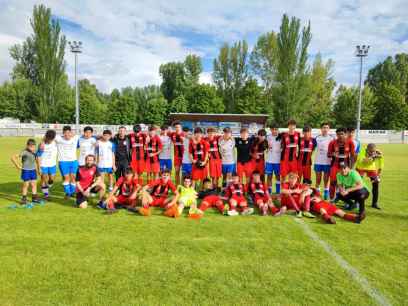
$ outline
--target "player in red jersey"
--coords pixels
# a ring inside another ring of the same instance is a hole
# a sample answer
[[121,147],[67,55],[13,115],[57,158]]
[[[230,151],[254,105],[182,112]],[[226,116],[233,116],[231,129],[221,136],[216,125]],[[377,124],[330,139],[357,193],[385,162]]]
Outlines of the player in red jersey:
[[175,130],[175,131],[170,133],[169,136],[170,136],[174,146],[174,155],[173,157],[174,161],[175,175],[175,179],[176,185],[179,185],[181,180],[180,176],[181,174],[181,168],[184,150],[185,149],[183,143],[185,135],[185,134],[182,129],[182,126],[179,120],[172,123]]
[[352,140],[347,138],[346,129],[344,128],[338,128],[336,131],[336,139],[331,141],[328,148],[328,157],[332,159],[331,163],[330,178],[330,198],[334,199],[336,192],[337,180],[336,176],[340,169],[340,163],[345,163],[350,166],[355,158],[355,149],[354,144]]
[[209,208],[212,207],[217,208],[222,215],[225,211],[225,206],[223,202],[223,198],[218,194],[218,188],[214,186],[211,179],[207,178],[203,180],[203,188],[198,194],[198,198],[202,199],[199,209],[204,212],[205,211]]
[[119,178],[116,183],[112,191],[109,195],[107,201],[107,213],[113,213],[117,211],[116,208],[121,207],[126,208],[130,210],[134,209],[136,205],[137,193],[142,187],[138,184],[138,180],[134,178],[134,174],[130,168],[125,170],[124,175]]
[[267,134],[265,129],[260,129],[257,134],[257,135],[251,143],[251,147],[250,151],[252,160],[252,172],[257,171],[260,173],[262,182],[264,182],[265,160],[265,150],[267,150],[269,145],[266,139]]
[[190,141],[189,148],[189,152],[192,163],[192,178],[194,183],[199,182],[206,178],[208,175],[208,170],[207,166],[208,158],[209,147],[208,143],[204,140],[202,136],[203,132],[199,126],[194,129],[194,134]]
[[145,151],[145,147],[147,138],[146,134],[142,132],[142,127],[138,124],[133,126],[133,133],[129,133],[129,138],[131,153],[131,167],[136,176],[134,178],[141,178],[141,176],[145,171],[145,157],[144,159]]
[[292,119],[288,121],[288,132],[282,133],[281,136],[281,145],[282,149],[280,167],[281,181],[285,182],[287,175],[291,172],[298,172],[298,163],[297,154],[299,149],[300,135],[296,130],[296,121]]
[[228,199],[229,203],[229,208],[228,215],[233,216],[238,215],[239,211],[243,215],[248,215],[253,213],[253,208],[249,208],[247,201],[245,197],[245,186],[240,181],[239,175],[233,172],[232,178],[232,182],[226,187],[225,191],[225,195]]
[[306,184],[311,185],[312,182],[311,177],[311,168],[312,164],[311,157],[313,152],[317,146],[316,141],[312,136],[311,127],[306,125],[303,129],[303,137],[300,139],[298,157],[298,167],[299,181],[303,179],[303,183]]
[[302,215],[309,218],[315,218],[310,212],[310,198],[309,187],[300,183],[298,178],[298,174],[294,172],[288,173],[288,181],[282,185],[281,196],[281,212],[285,213],[287,209],[296,211],[296,217],[302,217]]
[[324,200],[320,197],[320,193],[315,189],[311,189],[311,210],[315,213],[321,216],[326,223],[333,224],[337,223],[334,216],[338,216],[348,221],[356,223],[360,223],[365,218],[365,214],[359,215],[351,213],[347,213],[342,210],[335,205],[329,202]]
[[139,210],[139,213],[146,216],[150,215],[150,207],[154,207],[158,206],[164,209],[172,200],[172,198],[168,196],[170,189],[175,196],[178,194],[175,186],[171,180],[171,172],[167,169],[162,172],[162,173],[160,178],[151,182],[147,185],[142,188],[142,192],[141,196],[142,206]]
[[145,148],[145,160],[147,176],[148,183],[154,179],[158,179],[159,175],[160,169],[159,155],[163,148],[161,140],[157,133],[157,129],[155,126],[151,125],[149,128],[148,136]]
[[248,193],[252,199],[254,204],[258,206],[260,213],[264,216],[268,215],[268,210],[270,210],[271,214],[275,216],[279,214],[280,210],[273,205],[272,199],[268,191],[267,184],[261,181],[261,176],[259,171],[255,170],[252,174],[252,179],[248,186]]
[[217,189],[219,185],[219,178],[221,177],[222,173],[222,165],[221,156],[219,148],[219,140],[220,136],[216,134],[216,130],[211,127],[207,129],[207,133],[208,137],[207,136],[206,140],[209,145],[209,174],[212,179],[212,183]]

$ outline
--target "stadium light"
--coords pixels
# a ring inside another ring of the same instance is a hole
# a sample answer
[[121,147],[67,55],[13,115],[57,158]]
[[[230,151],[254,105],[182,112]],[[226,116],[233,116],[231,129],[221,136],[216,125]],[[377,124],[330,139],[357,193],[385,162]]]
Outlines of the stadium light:
[[360,58],[360,62],[359,89],[359,97],[357,115],[357,120],[356,137],[358,141],[360,138],[361,118],[362,97],[362,79],[363,59],[364,57],[368,56],[368,52],[370,47],[369,45],[357,45],[356,48],[356,56]]
[[74,53],[75,59],[75,81],[76,101],[75,110],[76,130],[78,136],[80,134],[79,121],[79,96],[78,79],[77,74],[78,58],[78,54],[82,52],[82,42],[80,41],[69,41],[68,43],[70,47],[71,52]]

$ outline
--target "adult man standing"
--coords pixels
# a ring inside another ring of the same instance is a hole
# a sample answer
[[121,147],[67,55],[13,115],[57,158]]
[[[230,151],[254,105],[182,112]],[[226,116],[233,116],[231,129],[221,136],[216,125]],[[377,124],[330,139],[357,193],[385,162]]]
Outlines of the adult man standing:
[[182,126],[180,121],[176,121],[172,124],[175,130],[174,132],[170,133],[170,136],[174,146],[174,162],[175,174],[175,178],[176,186],[180,184],[181,167],[182,167],[184,151],[189,149],[184,146],[185,133],[182,129]]
[[126,127],[120,125],[118,132],[115,136],[112,141],[115,145],[115,160],[116,170],[115,172],[116,180],[125,175],[125,171],[129,168],[130,160],[130,143],[129,139],[127,135]]

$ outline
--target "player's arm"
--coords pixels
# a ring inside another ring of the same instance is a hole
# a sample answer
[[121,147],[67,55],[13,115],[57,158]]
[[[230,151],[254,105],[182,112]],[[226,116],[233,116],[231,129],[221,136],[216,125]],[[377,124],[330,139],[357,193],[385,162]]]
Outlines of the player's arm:
[[11,156],[11,161],[13,164],[17,169],[22,170],[22,166],[20,161],[18,160],[21,158],[21,154],[16,154]]
[[113,141],[112,144],[112,167],[113,171],[116,171],[116,162],[115,155],[116,149],[116,145]]
[[334,150],[334,146],[333,141],[334,140],[330,141],[328,148],[327,155],[328,158],[332,158],[333,156]]
[[351,163],[350,167],[353,168],[355,163],[356,163],[357,158],[355,150],[355,146],[353,141],[350,141],[350,159]]

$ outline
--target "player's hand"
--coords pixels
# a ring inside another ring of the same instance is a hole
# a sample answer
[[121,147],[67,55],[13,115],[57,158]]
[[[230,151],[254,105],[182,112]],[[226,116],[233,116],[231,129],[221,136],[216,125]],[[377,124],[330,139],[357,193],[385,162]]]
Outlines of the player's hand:
[[342,196],[346,196],[349,192],[347,190],[344,190],[340,191],[340,192]]
[[149,157],[154,157],[156,155],[153,153],[149,153]]
[[90,195],[90,188],[86,189],[83,193],[83,194],[85,197],[89,197]]

